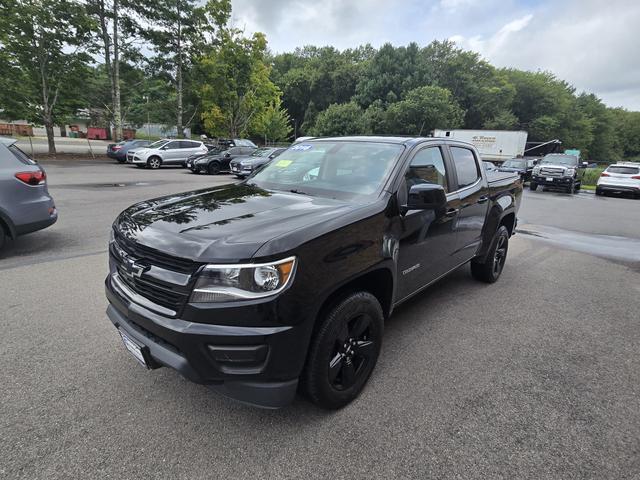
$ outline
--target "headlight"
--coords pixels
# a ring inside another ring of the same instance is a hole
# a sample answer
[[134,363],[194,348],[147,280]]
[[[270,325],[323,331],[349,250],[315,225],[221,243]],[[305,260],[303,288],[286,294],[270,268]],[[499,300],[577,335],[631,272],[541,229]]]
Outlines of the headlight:
[[194,303],[213,302],[224,302],[262,298],[277,294],[290,284],[295,273],[296,263],[296,257],[290,257],[280,261],[262,264],[222,265],[207,265],[200,274],[193,291],[190,301]]
[[575,173],[575,169],[570,168],[565,170],[565,176],[573,176]]

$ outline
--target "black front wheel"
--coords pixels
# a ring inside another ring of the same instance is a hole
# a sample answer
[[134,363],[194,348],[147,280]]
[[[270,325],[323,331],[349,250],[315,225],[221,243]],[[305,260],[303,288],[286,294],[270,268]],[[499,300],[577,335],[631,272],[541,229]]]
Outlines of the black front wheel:
[[311,342],[308,359],[303,378],[306,393],[315,404],[325,409],[340,409],[356,398],[363,389],[376,364],[380,352],[384,320],[382,309],[377,299],[370,293],[362,291],[350,294],[330,309],[325,316]]
[[212,175],[216,175],[220,173],[221,169],[220,164],[219,162],[212,162],[208,167],[208,173]]
[[498,280],[503,270],[507,255],[508,250],[509,234],[507,229],[504,225],[499,227],[494,237],[488,253],[482,263],[476,260],[471,262],[471,272],[473,277],[480,281],[488,283],[493,283]]

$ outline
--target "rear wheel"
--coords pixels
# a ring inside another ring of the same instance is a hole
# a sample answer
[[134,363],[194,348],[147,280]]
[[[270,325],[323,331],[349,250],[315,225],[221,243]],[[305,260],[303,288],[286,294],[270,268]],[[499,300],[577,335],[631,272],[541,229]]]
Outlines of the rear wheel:
[[152,156],[154,157],[149,158],[147,162],[147,165],[152,169],[157,169],[161,167],[162,162],[160,158],[156,156]]
[[345,406],[357,397],[363,389],[376,364],[380,352],[384,320],[381,306],[375,297],[367,292],[361,291],[349,295],[332,308],[323,319],[319,329],[311,341],[308,360],[303,376],[306,393],[313,402],[322,408],[337,409]]
[[499,278],[505,265],[508,249],[509,233],[506,227],[501,225],[494,236],[491,246],[483,263],[476,261],[471,261],[471,272],[473,277],[477,280],[489,283],[495,283]]
[[0,251],[2,251],[2,250],[5,245],[7,238],[6,231],[5,233],[4,227],[2,224],[2,222],[0,222]]
[[126,162],[126,158],[116,158],[117,162],[121,164],[125,163]]
[[537,190],[538,184],[532,181],[531,181],[529,186],[530,190],[535,191]]
[[220,164],[219,162],[215,161],[211,163],[210,163],[208,167],[208,172],[209,174],[214,175],[219,174],[221,169]]
[[596,188],[595,193],[595,195],[599,196],[603,196],[604,194],[604,192],[600,189]]

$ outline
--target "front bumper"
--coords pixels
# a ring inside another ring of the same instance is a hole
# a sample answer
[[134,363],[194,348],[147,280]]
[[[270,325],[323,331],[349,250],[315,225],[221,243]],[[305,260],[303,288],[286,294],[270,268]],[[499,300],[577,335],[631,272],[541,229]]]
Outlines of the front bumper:
[[531,181],[539,185],[544,186],[564,186],[562,187],[568,186],[574,181],[574,177],[546,177],[535,175],[531,176]]
[[[115,326],[148,350],[151,367],[167,366],[176,370],[186,378],[194,382],[207,385],[217,392],[243,402],[266,408],[280,408],[290,403],[295,396],[299,376],[304,364],[310,332],[308,322],[294,326],[263,326],[253,327],[207,324],[159,315],[136,303],[127,300],[113,283],[110,275],[106,281],[106,293],[110,304],[107,310],[107,315]],[[210,310],[211,317],[224,314],[223,307]],[[256,315],[249,308],[247,315]],[[257,318],[254,324],[261,325]]]

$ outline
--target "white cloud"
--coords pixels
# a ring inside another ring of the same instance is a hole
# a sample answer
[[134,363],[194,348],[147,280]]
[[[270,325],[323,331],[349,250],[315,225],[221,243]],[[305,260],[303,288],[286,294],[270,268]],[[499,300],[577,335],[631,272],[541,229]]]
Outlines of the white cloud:
[[477,51],[495,65],[530,70],[549,70],[581,89],[595,93],[611,105],[640,110],[640,0],[488,0],[233,0],[234,24],[250,32],[261,31],[266,32],[270,47],[276,52],[291,51],[298,45],[331,45],[343,49],[366,43],[378,46],[388,41],[400,46],[415,41],[424,46],[434,39],[450,38],[463,47]]
[[636,27],[640,22],[640,1],[612,0],[606,4],[594,0],[580,1],[573,0],[534,15],[527,15],[509,22],[489,36],[474,36],[466,38],[460,34],[449,37],[461,46],[479,52],[496,66],[513,67],[529,70],[548,70],[572,84],[580,91],[596,92],[609,106],[621,106],[640,111],[640,36]]

